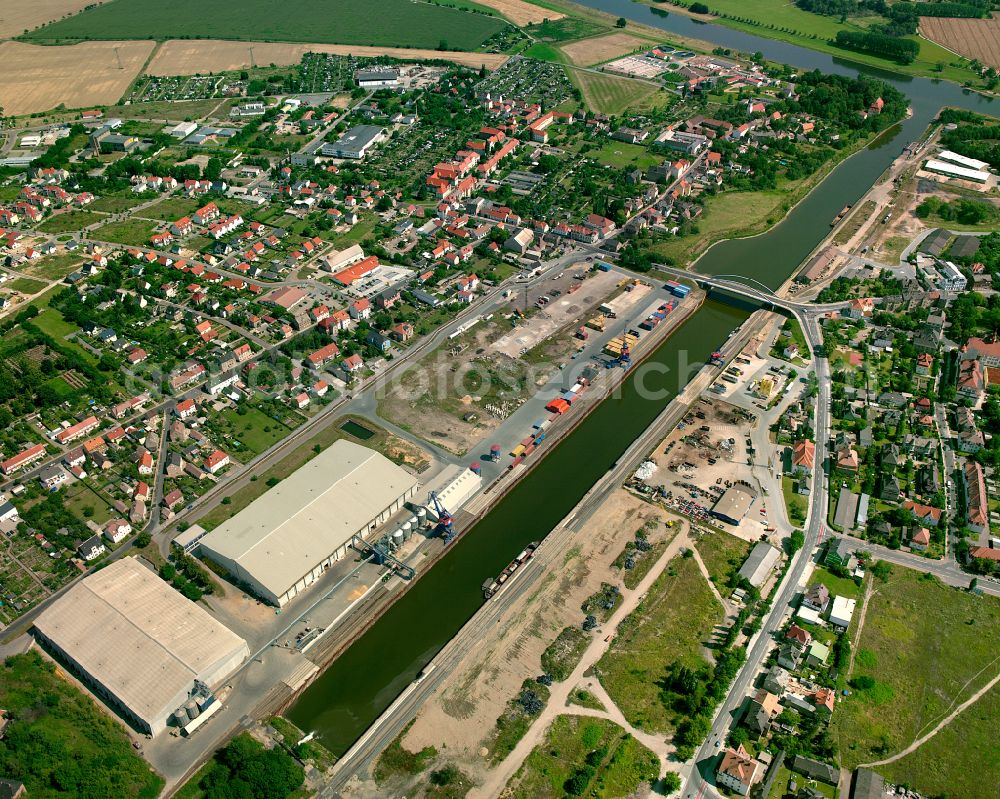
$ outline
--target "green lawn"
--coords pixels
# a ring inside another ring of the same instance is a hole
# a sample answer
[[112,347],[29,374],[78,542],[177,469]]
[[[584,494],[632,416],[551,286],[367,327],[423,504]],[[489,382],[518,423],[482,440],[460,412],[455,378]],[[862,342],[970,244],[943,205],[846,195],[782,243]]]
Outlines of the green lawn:
[[128,738],[119,723],[97,707],[93,700],[65,679],[56,675],[54,667],[35,651],[8,658],[0,667],[0,706],[10,713],[13,721],[0,747],[0,773],[7,777],[14,777],[25,784],[27,797],[54,799],[82,797],[132,797],[136,799],[155,799],[165,783],[132,749]]
[[205,204],[202,200],[184,197],[168,197],[138,212],[138,216],[165,221],[173,221],[189,215]]
[[813,572],[808,582],[809,586],[820,584],[826,585],[832,596],[842,596],[860,600],[862,593],[862,588],[855,583],[853,579],[838,577],[822,567],[817,567]]
[[[895,566],[887,582],[875,581],[859,642],[852,642],[856,653],[851,679],[863,674],[876,680],[870,690],[852,692],[851,696],[839,702],[831,730],[840,750],[842,765],[848,768],[895,754],[931,729],[956,704],[964,700],[997,673],[996,643],[1000,636],[1000,600],[987,596],[979,597],[938,583],[912,570]],[[951,753],[954,769],[976,771],[982,763],[969,758],[983,742],[970,741]]]
[[96,239],[102,241],[116,242],[124,245],[139,246],[149,246],[151,235],[157,230],[158,224],[133,218],[117,222],[109,223],[93,231],[91,235]]
[[26,295],[32,295],[41,291],[47,286],[46,282],[24,277],[19,277],[5,284],[5,286]]
[[797,518],[805,520],[808,506],[808,501],[804,495],[799,494],[795,491],[796,479],[786,475],[782,477],[782,491],[788,517],[796,526],[801,527],[801,523],[796,523]]
[[659,775],[659,764],[655,754],[639,743],[620,727],[609,720],[561,715],[555,719],[546,734],[545,740],[532,751],[514,777],[506,793],[513,799],[561,799],[567,795],[566,783],[574,776],[584,789],[570,794],[605,799],[632,795],[643,781],[653,783]]
[[28,40],[48,42],[85,39],[208,38],[354,44],[472,50],[508,24],[502,19],[426,3],[413,3],[408,0],[379,0],[379,14],[372,16],[368,0],[339,0],[334,11],[325,0],[286,0],[277,14],[272,0],[222,0],[211,5],[209,11],[200,0],[175,0],[169,4],[153,0],[116,0],[112,3],[94,7],[26,34]]
[[924,796],[984,797],[984,786],[1000,784],[1000,763],[996,743],[997,721],[1000,717],[1000,686],[995,686],[926,743],[910,754],[877,770],[891,781],[916,787]]
[[751,543],[722,531],[710,531],[699,535],[696,547],[710,574],[712,581],[723,594],[727,593],[726,587],[732,575],[736,573],[742,565],[751,549]]
[[612,644],[595,668],[606,690],[630,722],[638,728],[652,732],[671,732],[675,714],[661,702],[661,690],[658,684],[671,664],[678,661],[692,668],[704,666],[703,646],[710,638],[714,627],[723,620],[723,612],[700,572],[693,558],[674,558],[655,582],[640,605],[620,624]]
[[48,280],[61,280],[83,262],[83,257],[75,253],[67,253],[62,255],[55,255],[42,258],[32,263],[25,271],[32,276]]
[[105,217],[101,215],[88,210],[79,210],[58,214],[50,217],[38,225],[37,229],[46,233],[56,234],[79,230],[101,221]]
[[592,111],[609,115],[620,114],[632,105],[639,103],[660,89],[655,85],[636,80],[595,73],[567,67],[566,71],[573,82],[582,92],[585,103]]
[[628,167],[632,168],[637,167],[644,170],[651,166],[661,163],[663,159],[649,151],[646,147],[613,140],[610,140],[599,149],[588,152],[587,156],[605,164],[618,168]]
[[[130,192],[128,195],[118,196],[103,196],[93,201],[88,207],[90,210],[111,213],[119,213],[134,207],[148,201],[149,200],[138,196]],[[157,124],[157,128],[162,127]]]
[[63,339],[67,336],[81,331],[76,325],[65,320],[60,312],[56,309],[48,308],[38,314],[35,318],[31,320],[39,329],[56,339]]
[[221,414],[226,429],[242,446],[234,447],[234,451],[243,461],[248,460],[266,450],[287,436],[291,431],[288,427],[269,417],[257,408],[249,407],[243,414],[229,408]]

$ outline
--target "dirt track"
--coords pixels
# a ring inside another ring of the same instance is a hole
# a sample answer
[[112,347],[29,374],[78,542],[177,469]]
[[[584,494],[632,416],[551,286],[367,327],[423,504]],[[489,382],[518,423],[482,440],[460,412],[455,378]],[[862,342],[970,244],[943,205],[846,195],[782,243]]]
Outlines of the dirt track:
[[170,40],[165,41],[147,68],[147,74],[162,76],[202,74],[244,69],[254,65],[288,65],[298,63],[304,53],[313,52],[363,56],[390,56],[403,59],[420,60],[443,59],[474,68],[484,65],[494,70],[507,60],[507,56],[494,54],[400,48],[385,48],[368,46],[294,43],[271,43],[213,40]]
[[137,75],[154,47],[153,41],[89,42],[68,46],[42,46],[9,41],[0,43],[0,104],[7,115],[13,116],[51,110],[60,104],[73,108],[114,104],[122,97],[130,83]]
[[971,59],[977,59],[984,65],[1000,69],[1000,14],[995,13],[988,19],[975,19],[928,17],[920,17],[920,33],[928,39],[935,42],[952,51]]

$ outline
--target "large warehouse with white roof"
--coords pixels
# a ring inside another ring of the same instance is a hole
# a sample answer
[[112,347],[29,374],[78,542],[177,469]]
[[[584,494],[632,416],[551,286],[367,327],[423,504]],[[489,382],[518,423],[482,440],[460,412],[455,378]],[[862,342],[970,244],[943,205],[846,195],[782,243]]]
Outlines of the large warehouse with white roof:
[[166,728],[169,717],[189,700],[197,682],[213,689],[250,655],[247,643],[131,556],[113,562],[75,585],[38,618],[33,626],[40,640],[69,663],[92,689],[142,731],[154,735]]
[[316,580],[334,562],[345,555],[354,535],[364,536],[392,517],[416,491],[417,479],[379,453],[347,440],[338,441],[202,539],[200,552],[226,569],[234,578],[249,585],[260,597],[281,607]]

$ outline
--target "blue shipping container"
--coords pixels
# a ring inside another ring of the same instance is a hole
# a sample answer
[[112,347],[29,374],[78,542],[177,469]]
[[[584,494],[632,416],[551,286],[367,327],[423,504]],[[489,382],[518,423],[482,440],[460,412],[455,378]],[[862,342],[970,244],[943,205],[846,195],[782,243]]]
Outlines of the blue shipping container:
[[682,285],[678,285],[672,289],[672,293],[679,298],[683,298],[687,297],[690,292],[690,288]]
[[604,262],[598,262],[597,266],[600,271],[607,272],[611,270],[611,265]]
[[571,403],[576,397],[575,392],[571,391],[567,391],[562,395],[562,399],[566,401]]

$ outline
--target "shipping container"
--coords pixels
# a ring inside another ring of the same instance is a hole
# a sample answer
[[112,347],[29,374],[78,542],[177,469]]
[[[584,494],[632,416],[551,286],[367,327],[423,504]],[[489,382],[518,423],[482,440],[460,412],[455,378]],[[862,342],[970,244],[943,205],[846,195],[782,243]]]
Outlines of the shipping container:
[[572,391],[565,391],[561,397],[561,399],[571,404],[573,400],[576,399],[576,393]]
[[532,444],[525,448],[524,454],[524,458],[528,456],[533,452],[535,448],[535,444]]
[[545,421],[544,419],[540,419],[535,421],[532,426],[535,429],[540,429],[544,425]]
[[605,272],[609,272],[612,268],[610,264],[603,262],[597,262],[597,268],[601,271]]
[[664,285],[664,289],[665,288],[673,292],[673,289],[681,285],[677,282],[672,280],[668,280]]
[[510,454],[515,458],[519,458],[523,453],[525,448],[523,444],[520,444],[513,448]]
[[690,292],[690,287],[682,285],[675,286],[671,290],[674,295],[682,299],[687,297]]

